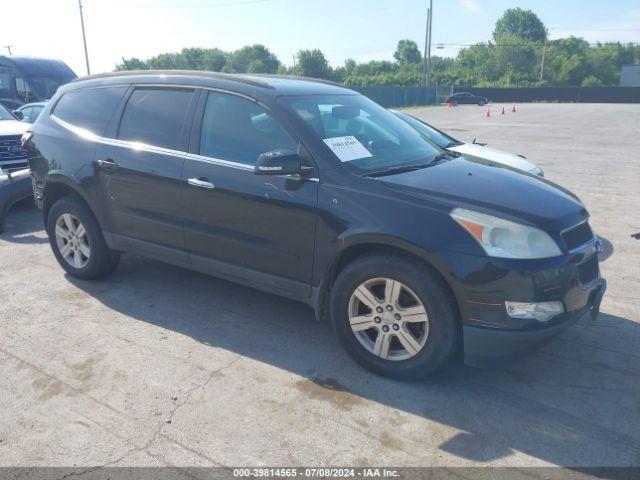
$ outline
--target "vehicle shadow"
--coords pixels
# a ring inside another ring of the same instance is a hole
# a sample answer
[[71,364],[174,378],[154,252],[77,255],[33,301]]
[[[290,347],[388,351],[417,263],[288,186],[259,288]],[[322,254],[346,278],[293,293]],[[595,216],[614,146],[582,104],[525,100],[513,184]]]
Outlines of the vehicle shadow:
[[42,212],[34,206],[33,198],[26,198],[13,205],[6,218],[4,232],[0,234],[0,239],[13,243],[20,244],[44,244],[48,243],[48,239],[43,230],[42,217]]
[[335,341],[327,325],[317,323],[311,310],[303,305],[248,288],[135,256],[125,256],[115,274],[100,282],[86,282],[66,276],[69,281],[107,306],[137,321],[145,322],[186,335],[205,345],[230,351],[296,374],[301,378],[294,385],[302,395],[327,402],[338,408],[346,404],[367,407],[364,398],[460,431],[445,441],[427,437],[414,439],[469,461],[484,462],[506,459],[516,450],[544,462],[567,466],[631,466],[640,463],[640,385],[639,322],[604,313],[595,321],[585,318],[540,350],[520,361],[495,370],[479,370],[466,367],[458,358],[436,377],[413,383],[397,382],[370,374],[351,361]]

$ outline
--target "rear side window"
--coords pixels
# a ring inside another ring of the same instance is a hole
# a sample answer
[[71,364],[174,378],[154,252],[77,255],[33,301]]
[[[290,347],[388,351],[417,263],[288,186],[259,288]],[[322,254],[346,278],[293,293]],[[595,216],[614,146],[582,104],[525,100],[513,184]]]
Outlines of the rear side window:
[[254,166],[260,154],[279,149],[289,149],[297,152],[297,143],[271,114],[255,103],[247,99],[234,95],[215,92],[209,92],[202,124],[200,151],[201,155],[227,160]]
[[188,126],[188,114],[194,95],[193,90],[144,88],[135,90],[131,95],[124,110],[119,129],[118,138],[124,140],[139,142],[150,145],[176,150],[186,151],[186,133]]
[[75,126],[83,128],[90,131],[95,134],[99,135],[103,134],[116,107],[127,87],[106,87],[101,88],[78,90],[65,93],[56,105],[53,111],[53,115],[62,120]]

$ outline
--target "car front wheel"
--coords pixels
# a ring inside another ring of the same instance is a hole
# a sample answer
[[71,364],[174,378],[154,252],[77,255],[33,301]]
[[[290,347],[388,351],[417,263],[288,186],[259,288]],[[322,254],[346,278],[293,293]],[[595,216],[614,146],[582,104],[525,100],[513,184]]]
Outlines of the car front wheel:
[[401,256],[373,255],[362,258],[347,266],[339,275],[332,290],[331,303],[331,318],[334,330],[345,348],[356,361],[365,367],[381,375],[402,379],[415,379],[429,375],[444,365],[455,349],[459,322],[456,308],[446,286],[435,272],[421,262],[413,262]]

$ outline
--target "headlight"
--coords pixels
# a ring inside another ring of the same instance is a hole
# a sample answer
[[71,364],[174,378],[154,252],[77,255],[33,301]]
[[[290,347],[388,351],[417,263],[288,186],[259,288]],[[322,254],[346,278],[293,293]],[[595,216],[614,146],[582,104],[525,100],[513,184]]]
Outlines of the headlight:
[[548,234],[538,229],[513,222],[500,218],[464,209],[456,208],[450,214],[483,248],[490,257],[521,259],[534,259],[555,257],[563,254],[558,246]]

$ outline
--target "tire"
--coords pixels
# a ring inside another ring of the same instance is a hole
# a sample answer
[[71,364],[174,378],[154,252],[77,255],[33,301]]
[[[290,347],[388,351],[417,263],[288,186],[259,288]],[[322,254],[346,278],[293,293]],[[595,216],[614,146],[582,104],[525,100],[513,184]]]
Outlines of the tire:
[[[364,256],[350,264],[339,274],[332,288],[330,302],[330,316],[333,329],[341,343],[354,360],[366,368],[380,375],[403,380],[414,380],[433,374],[443,366],[456,350],[460,333],[460,322],[457,308],[450,292],[438,274],[425,264],[412,260],[400,255],[376,255]],[[364,285],[370,285],[370,292],[378,292],[375,296],[378,302],[385,294],[383,288],[388,288],[389,282],[400,282],[403,286],[397,305],[418,301],[414,307],[393,307],[393,311],[387,312],[387,305],[382,304],[384,313],[375,312],[381,317],[376,317],[372,310],[359,300],[355,292]],[[374,352],[379,344],[378,336],[385,327],[393,339],[389,343],[387,360]],[[411,314],[408,308],[415,310],[421,307],[427,312],[427,322],[415,323],[407,321]],[[406,335],[409,330],[414,342],[420,343],[417,339],[422,338],[421,348],[411,352],[405,348]],[[357,332],[353,328],[368,328]],[[371,323],[372,315],[377,323]],[[352,328],[352,321],[356,327]]]
[[[47,220],[47,230],[51,247],[58,262],[69,275],[82,279],[97,279],[110,273],[117,267],[120,255],[108,248],[96,219],[91,211],[83,201],[75,197],[68,196],[60,199],[54,203],[49,212]],[[63,254],[69,252],[69,247],[72,251],[67,255]],[[84,232],[79,228],[84,226]],[[74,226],[69,228],[69,224]]]
[[478,105],[481,107],[485,105],[486,104],[485,100],[481,99],[478,101]]
[[456,107],[457,105],[458,107],[459,103],[457,100],[455,100],[451,102],[452,104],[452,106]]

